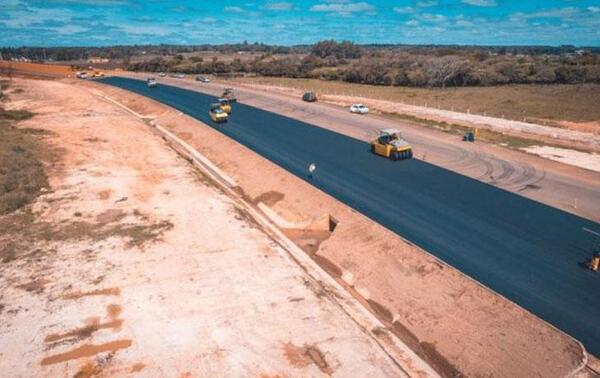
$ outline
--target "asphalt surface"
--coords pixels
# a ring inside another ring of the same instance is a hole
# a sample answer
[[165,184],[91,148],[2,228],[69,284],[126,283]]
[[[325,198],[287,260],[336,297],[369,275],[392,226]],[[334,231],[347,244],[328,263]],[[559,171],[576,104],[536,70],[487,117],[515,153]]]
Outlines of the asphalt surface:
[[[296,120],[239,103],[235,105],[228,124],[213,124],[208,114],[209,105],[215,98],[195,91],[164,85],[149,89],[143,81],[124,78],[110,77],[98,81],[144,95],[171,106],[209,125],[381,224],[581,341],[591,353],[600,356],[600,274],[587,270],[583,264],[591,257],[592,243],[600,241],[583,231],[584,227],[600,232],[600,225],[591,221],[416,159],[395,162],[370,154],[368,143]],[[308,177],[308,165],[315,162],[317,169],[312,179]],[[237,153],[233,144],[230,153]]]
[[[346,107],[336,106],[322,102],[306,103],[296,96],[272,90],[257,89],[226,80],[222,81],[218,80],[208,83],[197,82],[191,78],[183,80],[166,77],[159,79],[162,83],[192,90],[215,96],[220,95],[225,87],[234,86],[238,98],[242,103],[308,123],[367,142],[372,139],[377,130],[392,127],[399,128],[407,139],[413,145],[418,158],[458,173],[583,217],[600,223],[600,172],[595,172],[544,159],[533,155],[511,150],[486,143],[465,143],[456,135],[452,135],[413,123],[376,114],[362,115],[351,114]],[[145,80],[149,74],[123,72],[118,75]]]

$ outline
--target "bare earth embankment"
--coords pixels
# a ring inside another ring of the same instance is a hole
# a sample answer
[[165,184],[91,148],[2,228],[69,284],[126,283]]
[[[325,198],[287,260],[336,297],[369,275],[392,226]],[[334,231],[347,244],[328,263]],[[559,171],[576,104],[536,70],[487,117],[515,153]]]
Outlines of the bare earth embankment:
[[[238,204],[191,167],[144,124],[119,107],[92,94],[88,89],[57,81],[17,80],[13,81],[9,99],[1,104],[10,110],[27,109],[35,113],[31,119],[0,127],[18,127],[12,133],[38,129],[41,136],[34,140],[13,138],[0,146],[19,154],[47,149],[53,153],[29,159],[32,175],[39,175],[40,183],[22,187],[33,193],[0,216],[0,371],[13,377],[50,376],[277,376],[324,376],[329,375],[404,376],[404,372],[379,345],[370,331],[360,328],[315,280],[292,259],[288,252],[266,234]],[[12,160],[2,160],[2,169],[11,168]],[[18,182],[35,182],[22,177],[11,176]],[[1,195],[3,205],[9,196]]]
[[[145,116],[149,116],[214,162],[239,184],[244,196],[271,219],[308,254],[381,319],[386,328],[399,337],[444,376],[564,376],[582,367],[585,357],[579,344],[571,338],[505,299],[495,294],[358,213],[214,130],[168,107],[120,89],[92,83],[87,84]],[[234,148],[235,154],[227,153]]]

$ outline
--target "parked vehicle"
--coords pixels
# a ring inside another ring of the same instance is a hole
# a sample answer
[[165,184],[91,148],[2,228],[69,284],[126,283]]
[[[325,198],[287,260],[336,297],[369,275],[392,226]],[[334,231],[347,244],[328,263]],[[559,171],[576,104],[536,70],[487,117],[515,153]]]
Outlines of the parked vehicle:
[[309,92],[305,92],[302,98],[303,101],[310,102],[316,102],[317,100],[316,94],[312,91],[307,91]]
[[159,77],[166,77],[166,73],[162,72],[160,72],[159,75]]
[[185,75],[180,73],[174,73],[170,75],[173,78],[178,78],[180,79],[185,78]]
[[210,81],[207,77],[203,76],[197,76],[195,80],[201,82],[205,83],[209,83]]
[[83,71],[76,73],[76,77],[80,79],[87,79],[88,77],[88,76],[87,72]]
[[370,109],[366,106],[362,104],[353,104],[350,108],[350,112],[358,114],[368,114],[369,110]]

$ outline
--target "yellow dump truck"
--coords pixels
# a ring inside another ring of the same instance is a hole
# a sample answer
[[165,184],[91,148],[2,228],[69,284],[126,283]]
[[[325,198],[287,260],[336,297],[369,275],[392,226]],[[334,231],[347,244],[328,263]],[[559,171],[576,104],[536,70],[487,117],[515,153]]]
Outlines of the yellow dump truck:
[[371,151],[376,154],[383,156],[392,160],[403,160],[412,158],[413,154],[411,145],[403,139],[400,132],[395,129],[383,129],[379,131],[379,136],[371,142]]
[[220,103],[214,103],[216,104],[211,104],[209,114],[213,122],[218,123],[227,122],[228,120],[228,114],[224,111],[222,110],[221,105]]

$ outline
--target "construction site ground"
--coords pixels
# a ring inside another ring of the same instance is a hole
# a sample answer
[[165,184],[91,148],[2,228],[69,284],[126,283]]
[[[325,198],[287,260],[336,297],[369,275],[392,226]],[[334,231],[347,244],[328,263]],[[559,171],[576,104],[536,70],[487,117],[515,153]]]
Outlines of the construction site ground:
[[[192,130],[204,127],[148,100],[95,84],[79,85],[73,81],[58,81],[14,79],[3,107],[30,110],[36,115],[18,126],[43,131],[43,139],[57,154],[48,164],[49,185],[31,205],[0,217],[0,371],[13,377],[48,376],[262,376],[384,376],[425,375],[428,367],[417,358],[410,361],[413,370],[406,370],[382,348],[386,331],[361,327],[336,301],[336,293],[325,289],[233,199],[174,152],[149,126],[118,106],[99,97],[103,90],[141,112],[181,120]],[[572,369],[580,351],[574,348],[562,358],[551,357],[555,369]],[[573,347],[564,337],[549,330],[552,347]],[[259,165],[253,169],[275,169],[255,158]],[[173,129],[187,138],[185,131]],[[206,128],[206,136],[215,138]]]
[[[94,91],[99,91],[131,108],[142,115],[149,116],[205,155],[239,183],[245,197],[273,219],[299,245],[317,262],[375,313],[383,323],[444,376],[463,374],[467,376],[564,376],[577,370],[585,364],[586,356],[577,342],[509,301],[483,287],[382,227],[212,129],[166,106],[122,90],[93,83],[81,83]],[[323,228],[324,218],[337,226]]]

